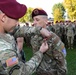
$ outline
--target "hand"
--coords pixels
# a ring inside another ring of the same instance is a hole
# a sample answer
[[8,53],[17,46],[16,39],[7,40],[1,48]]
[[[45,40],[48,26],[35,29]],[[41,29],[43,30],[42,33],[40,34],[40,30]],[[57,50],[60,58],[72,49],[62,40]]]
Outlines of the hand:
[[41,46],[40,49],[41,52],[43,53],[47,51],[48,50],[48,46],[47,41],[44,41]]
[[51,34],[47,29],[43,28],[40,30],[40,34],[41,33],[43,37],[50,38],[51,36]]

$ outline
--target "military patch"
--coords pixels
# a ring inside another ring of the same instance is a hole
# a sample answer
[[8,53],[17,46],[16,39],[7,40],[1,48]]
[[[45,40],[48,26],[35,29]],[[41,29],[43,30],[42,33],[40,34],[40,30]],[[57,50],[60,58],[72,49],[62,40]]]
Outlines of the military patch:
[[13,57],[8,59],[7,58],[6,63],[7,67],[10,67],[15,65],[18,64],[18,59],[15,57]]
[[39,14],[39,10],[37,9],[35,9],[34,12],[35,15],[38,15]]
[[64,47],[62,50],[62,52],[66,57],[67,52],[66,54],[66,49]]

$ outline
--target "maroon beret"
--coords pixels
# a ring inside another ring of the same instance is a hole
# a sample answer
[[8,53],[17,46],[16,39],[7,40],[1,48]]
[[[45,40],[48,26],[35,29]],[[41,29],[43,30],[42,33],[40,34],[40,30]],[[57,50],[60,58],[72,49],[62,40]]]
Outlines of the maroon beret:
[[69,22],[67,20],[64,22]]
[[76,20],[73,21],[76,22]]
[[46,15],[47,17],[47,13],[42,9],[39,9],[37,8],[33,10],[32,13],[32,18],[35,16],[42,15]]
[[60,23],[62,22],[64,21],[60,21]]
[[49,26],[51,23],[49,20],[48,22]]
[[26,11],[27,11],[27,7],[24,5],[19,3],[15,0],[0,0],[0,10],[4,13],[9,17],[14,19],[18,19],[25,15]]
[[57,21],[54,23],[58,23],[58,21]]

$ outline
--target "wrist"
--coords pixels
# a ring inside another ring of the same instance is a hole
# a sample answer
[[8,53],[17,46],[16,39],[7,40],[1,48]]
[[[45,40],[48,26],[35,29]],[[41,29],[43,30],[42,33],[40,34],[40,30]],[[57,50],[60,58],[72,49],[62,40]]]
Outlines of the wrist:
[[39,52],[43,54],[43,51],[39,50]]
[[39,50],[39,52],[43,54],[44,52],[44,50]]

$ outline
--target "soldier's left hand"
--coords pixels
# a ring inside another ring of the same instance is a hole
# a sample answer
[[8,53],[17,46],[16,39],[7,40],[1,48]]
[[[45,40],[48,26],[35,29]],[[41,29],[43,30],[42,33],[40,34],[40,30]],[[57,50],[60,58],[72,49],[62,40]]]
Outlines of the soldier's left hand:
[[51,36],[51,34],[47,29],[43,28],[40,30],[40,31],[43,37],[50,38]]

